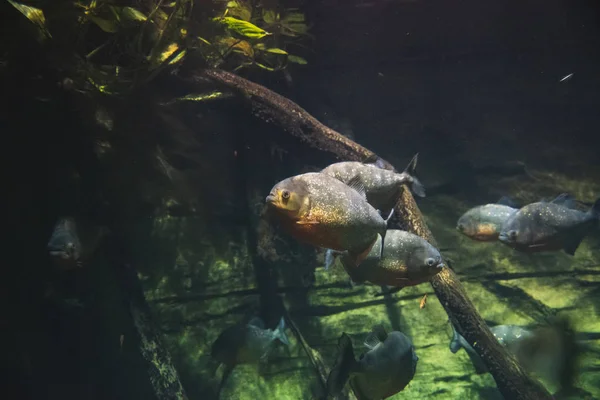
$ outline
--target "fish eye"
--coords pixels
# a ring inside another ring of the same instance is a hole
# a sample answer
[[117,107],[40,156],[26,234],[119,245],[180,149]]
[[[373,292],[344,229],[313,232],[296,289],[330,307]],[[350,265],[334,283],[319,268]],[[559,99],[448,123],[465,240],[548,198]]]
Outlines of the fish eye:
[[512,239],[516,239],[518,234],[516,230],[512,230],[508,232],[508,236]]
[[426,264],[431,267],[432,266],[435,264],[435,259],[433,258],[429,258],[426,260]]
[[463,224],[462,223],[457,225],[457,229],[462,232],[462,230],[463,232],[465,228]]
[[290,192],[287,190],[283,190],[281,195],[282,197],[282,199],[287,200],[290,198]]

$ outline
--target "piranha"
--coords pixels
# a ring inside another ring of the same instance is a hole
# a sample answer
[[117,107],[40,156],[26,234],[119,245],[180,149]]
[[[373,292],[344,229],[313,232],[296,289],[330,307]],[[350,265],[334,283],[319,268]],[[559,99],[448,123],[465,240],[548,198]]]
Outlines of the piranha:
[[289,345],[289,341],[285,331],[285,321],[283,316],[275,330],[265,329],[263,320],[255,316],[246,324],[237,324],[228,328],[221,333],[212,346],[211,355],[214,359],[230,367],[240,364],[253,364],[266,361],[276,339],[285,345]]
[[401,230],[387,230],[383,253],[381,249],[382,244],[379,238],[365,259],[359,266],[355,266],[347,254],[334,251],[330,249],[326,251],[326,270],[334,263],[338,256],[344,268],[354,283],[361,283],[368,281],[376,285],[400,287],[413,286],[430,280],[435,275],[441,271],[445,265],[438,250],[424,239],[417,235]]
[[91,256],[98,246],[102,237],[110,231],[105,227],[89,226],[85,224],[78,223],[74,217],[61,217],[55,225],[47,246],[48,252],[57,266],[63,269],[71,269],[77,267],[81,267],[86,259]]
[[477,206],[470,209],[460,217],[455,228],[462,234],[474,240],[481,241],[493,241],[497,240],[503,223],[514,213],[518,211],[518,206],[512,200],[507,197],[502,197],[498,202]]
[[241,364],[259,364],[264,365],[268,360],[268,356],[274,347],[275,341],[279,341],[289,347],[289,340],[285,332],[286,327],[284,318],[282,316],[278,325],[275,330],[265,329],[264,322],[259,317],[254,317],[246,324],[241,323],[231,326],[223,331],[214,342],[211,349],[211,357],[218,362],[223,364],[225,368],[218,391],[220,394],[221,390],[235,366]]
[[[557,383],[564,389],[570,388],[574,382],[575,374],[575,364],[579,355],[579,351],[573,331],[567,318],[554,318],[547,324],[531,330],[513,325],[499,325],[489,328],[499,342],[503,346],[516,357],[520,365],[530,372],[550,383]],[[487,368],[472,346],[453,328],[453,337],[448,346],[453,354],[463,348],[467,352],[478,374],[487,372]]]
[[574,255],[581,242],[592,230],[598,228],[600,219],[600,198],[596,201],[589,211],[585,212],[576,209],[574,197],[564,192],[551,202],[538,202],[530,204],[522,208],[508,218],[502,226],[499,239],[502,243],[519,251],[526,252],[558,251],[562,249],[569,255]]
[[399,173],[391,170],[381,168],[382,165],[377,161],[373,163],[349,162],[341,162],[332,164],[322,170],[321,173],[331,176],[347,184],[357,179],[364,188],[367,200],[373,207],[379,210],[385,215],[389,215],[388,219],[390,218],[400,193],[401,186],[405,184],[409,184],[414,194],[421,197],[425,197],[425,189],[415,175],[418,153],[411,160],[403,172]]
[[360,399],[370,399],[377,400],[389,397],[403,390],[414,377],[416,370],[418,359],[411,341],[407,336],[398,331],[393,331],[388,334],[381,325],[376,325],[363,344],[370,350],[360,356],[359,360],[355,359],[353,346],[350,337],[344,332],[338,341],[339,351],[336,362],[327,379],[327,391],[330,396],[336,396],[342,391],[346,383],[350,378],[352,386]]
[[267,211],[278,220],[283,230],[298,240],[319,247],[348,252],[348,257],[357,266],[369,253],[380,235],[383,239],[386,233],[387,221],[383,219],[379,212],[367,202],[363,188],[358,178],[352,181],[348,185],[330,176],[321,173],[311,172],[288,178],[274,185],[266,199]]

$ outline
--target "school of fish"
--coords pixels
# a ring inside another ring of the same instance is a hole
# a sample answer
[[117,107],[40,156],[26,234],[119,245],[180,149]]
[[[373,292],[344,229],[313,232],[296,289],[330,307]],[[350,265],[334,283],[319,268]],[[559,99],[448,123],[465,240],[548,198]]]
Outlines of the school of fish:
[[459,232],[474,240],[483,241],[497,241],[518,251],[530,253],[558,251],[563,250],[566,254],[573,255],[585,237],[591,233],[597,231],[600,224],[600,198],[586,211],[580,210],[574,197],[567,193],[563,193],[551,200],[543,200],[519,207],[509,198],[504,197],[496,203],[481,205],[468,210],[459,218],[456,228]]
[[[326,271],[339,261],[353,284],[369,284],[401,288],[426,282],[447,267],[439,249],[420,236],[401,230],[387,227],[405,187],[418,197],[425,197],[425,189],[416,176],[417,154],[400,173],[385,168],[380,159],[370,162],[340,162],[330,165],[318,172],[310,172],[285,178],[272,187],[265,199],[267,215],[282,231],[298,241],[324,250]],[[584,238],[600,227],[600,198],[586,210],[567,192],[556,197],[522,205],[505,196],[496,202],[476,206],[466,211],[457,221],[456,230],[466,237],[479,242],[498,242],[520,252],[532,253],[558,251],[574,255]],[[337,397],[349,381],[356,395],[362,399],[384,399],[403,391],[415,376],[419,359],[410,338],[400,331],[387,332],[383,325],[375,325],[364,341],[367,350],[356,360],[352,339],[344,332],[339,339],[336,362],[329,372],[326,384],[327,396]],[[558,320],[532,328],[509,325],[497,325],[490,328],[496,339],[511,352],[525,369],[544,380],[556,383],[563,388],[570,388],[575,378],[574,364],[579,354],[572,329],[567,320]],[[274,329],[268,329],[260,318],[255,317],[224,329],[212,344],[210,357],[225,368],[220,386],[238,364],[265,365],[277,342],[289,347],[284,316]],[[47,245],[48,255],[63,269],[78,267],[90,256],[107,230],[103,228],[85,229],[73,216],[58,219]],[[487,372],[486,364],[470,343],[452,326],[453,335],[449,347],[453,354],[462,348],[466,351],[477,373]],[[424,310],[427,300],[427,293],[420,299],[419,308]]]

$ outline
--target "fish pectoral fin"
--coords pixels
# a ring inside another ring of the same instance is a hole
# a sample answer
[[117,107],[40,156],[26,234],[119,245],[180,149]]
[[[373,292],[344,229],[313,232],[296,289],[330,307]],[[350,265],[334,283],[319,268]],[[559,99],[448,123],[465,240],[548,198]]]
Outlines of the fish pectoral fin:
[[355,176],[347,182],[347,186],[357,191],[362,197],[366,199],[366,190],[364,185],[359,176]]
[[327,249],[325,255],[325,269],[326,271],[330,269],[335,263],[338,257],[345,254],[347,252],[342,252],[333,250],[331,249]]
[[367,246],[367,248],[361,252],[357,253],[353,252],[348,252],[349,256],[351,257],[352,261],[356,267],[358,267],[362,261],[366,258],[374,246],[377,241],[376,239],[371,245]]
[[364,341],[364,346],[369,349],[372,350],[378,346],[381,342],[376,332],[371,332]]
[[565,252],[566,253],[572,256],[574,256],[577,249],[583,240],[583,237],[578,236],[574,236],[569,238],[565,240],[563,248]]

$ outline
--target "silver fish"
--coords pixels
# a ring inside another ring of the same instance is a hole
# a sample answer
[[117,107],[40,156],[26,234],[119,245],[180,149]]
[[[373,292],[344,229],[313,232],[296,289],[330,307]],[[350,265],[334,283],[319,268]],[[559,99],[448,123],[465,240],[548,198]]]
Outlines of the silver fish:
[[[570,387],[573,383],[575,375],[574,365],[579,353],[572,329],[565,318],[555,318],[548,324],[531,330],[513,325],[499,325],[489,328],[501,345],[505,346],[509,352],[513,354],[521,365],[527,370],[550,382],[557,383],[564,388]],[[487,368],[479,356],[466,340],[452,326],[453,336],[449,346],[452,353],[455,353],[462,348],[467,352],[478,374],[487,372]]]
[[275,330],[265,329],[263,321],[259,318],[255,317],[246,324],[238,324],[230,327],[223,331],[212,345],[211,354],[213,358],[231,368],[232,367],[239,364],[253,364],[266,361],[276,339],[285,345],[289,345],[289,340],[285,332],[285,321],[283,316]]
[[336,257],[340,257],[342,264],[353,282],[360,283],[367,281],[375,284],[399,287],[411,286],[428,281],[435,275],[441,271],[445,265],[438,250],[424,239],[414,234],[400,230],[387,230],[383,251],[381,251],[381,238],[377,241],[367,256],[359,266],[355,266],[346,254],[329,250],[326,254],[326,270],[334,263]]
[[364,343],[369,350],[360,356],[359,360],[355,359],[351,338],[344,332],[338,342],[339,353],[336,362],[327,379],[327,391],[330,396],[335,396],[341,392],[347,381],[351,379],[353,388],[358,392],[359,398],[377,400],[389,397],[403,390],[414,377],[419,359],[409,338],[399,331],[393,331],[388,334],[381,325],[375,327]]
[[283,229],[298,240],[316,246],[341,251],[347,251],[356,266],[365,258],[380,235],[384,237],[386,233],[387,221],[367,202],[364,192],[357,178],[348,185],[328,175],[314,172],[298,175],[281,181],[272,188],[266,200],[270,215],[277,219]]
[[509,217],[503,225],[498,238],[501,242],[519,251],[526,252],[556,251],[562,249],[568,254],[573,255],[586,235],[598,227],[600,219],[600,199],[598,199],[589,211],[585,212],[574,209],[574,198],[567,194],[562,194],[550,202],[538,202],[527,205]]
[[457,222],[456,229],[464,235],[474,240],[483,241],[493,241],[497,240],[503,224],[512,214],[518,211],[519,207],[506,197],[502,197],[498,202],[477,206],[470,209],[461,216]]
[[64,269],[71,269],[75,267],[81,267],[94,253],[99,246],[104,236],[110,233],[109,228],[102,226],[97,226],[82,218],[68,217],[61,217],[57,222],[47,245],[47,251],[57,266]]
[[382,169],[376,164],[370,164],[358,162],[341,162],[330,165],[322,170],[321,173],[331,176],[347,184],[356,180],[358,180],[364,189],[368,202],[385,216],[390,216],[397,201],[401,185],[405,184],[409,184],[413,193],[421,197],[425,197],[425,189],[415,175],[416,168],[418,157],[417,153],[409,163],[405,170],[400,173],[386,169]]
[[55,225],[54,229],[47,245],[47,249],[51,257],[61,266],[66,268],[76,266],[81,266],[81,262],[80,259],[82,251],[82,247],[77,230],[77,226],[74,218],[70,217],[64,217],[59,219]]

